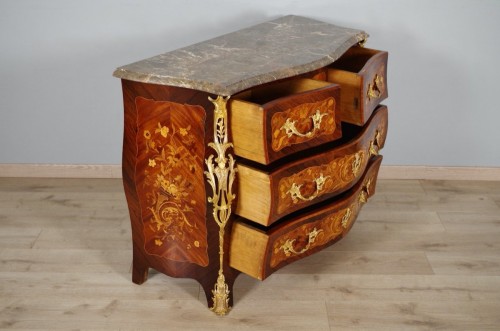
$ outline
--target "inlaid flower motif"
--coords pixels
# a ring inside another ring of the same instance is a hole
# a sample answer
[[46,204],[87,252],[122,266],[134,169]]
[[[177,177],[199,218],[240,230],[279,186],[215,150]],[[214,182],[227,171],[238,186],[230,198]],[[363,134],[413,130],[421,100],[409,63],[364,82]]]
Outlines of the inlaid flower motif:
[[203,127],[204,123],[199,123],[199,115],[186,106],[171,104],[169,106],[182,108],[177,115],[173,112],[166,114],[158,108],[154,110],[160,118],[154,119],[149,107],[159,105],[157,100],[148,105],[148,111],[142,112],[148,116],[139,121],[137,143],[142,145],[138,159],[144,175],[144,184],[137,188],[141,193],[142,197],[141,206],[144,226],[145,246],[148,253],[161,256],[167,259],[178,261],[188,261],[205,267],[208,263],[206,236],[203,220],[195,213],[204,214],[204,206],[191,201],[198,201],[199,189],[195,184],[199,176],[204,183],[202,175],[203,169],[203,150],[193,144],[203,138],[193,135],[193,127],[197,128],[196,133]]
[[180,127],[179,132],[181,136],[185,136],[187,135],[189,130],[190,130],[191,126],[189,126],[185,128],[181,128]]
[[180,159],[180,154],[176,153],[168,156],[168,162],[170,166],[174,167],[178,167],[180,165],[181,157]]
[[168,193],[174,197],[178,197],[179,193],[179,188],[174,183],[170,183],[167,187],[165,187],[166,192]]
[[168,127],[160,125],[162,124],[158,122],[158,127],[155,131],[155,133],[160,133],[165,139],[168,135],[169,131],[170,131]]

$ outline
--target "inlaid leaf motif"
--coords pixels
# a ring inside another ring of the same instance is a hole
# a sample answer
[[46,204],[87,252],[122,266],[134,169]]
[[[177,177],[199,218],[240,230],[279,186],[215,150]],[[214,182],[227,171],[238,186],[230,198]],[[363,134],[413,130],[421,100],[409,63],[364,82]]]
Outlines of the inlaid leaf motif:
[[204,128],[205,112],[202,107],[177,104],[172,102],[151,100],[139,97],[135,100],[138,111],[138,124],[137,144],[146,148],[139,148],[136,170],[136,176],[143,179],[143,184],[137,187],[141,208],[144,227],[145,247],[146,252],[176,261],[189,262],[204,266],[208,265],[207,236],[205,220],[206,208],[203,170],[204,148],[192,148],[198,138],[199,146],[204,146]]

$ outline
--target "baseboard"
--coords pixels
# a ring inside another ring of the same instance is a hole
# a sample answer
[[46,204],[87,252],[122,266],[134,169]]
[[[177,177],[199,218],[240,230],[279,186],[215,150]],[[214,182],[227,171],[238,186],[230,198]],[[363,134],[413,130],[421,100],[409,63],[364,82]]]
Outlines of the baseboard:
[[448,167],[426,166],[400,166],[382,165],[380,169],[379,176],[380,179],[411,179],[434,180],[475,180],[496,181],[500,181],[500,167]]
[[[475,180],[500,181],[500,167],[446,167],[424,166],[398,166],[382,165],[380,170],[379,179],[412,179],[435,180]],[[0,164],[0,177],[43,177],[66,178],[121,178],[121,165],[69,165],[47,164]]]
[[120,165],[80,165],[42,164],[0,164],[0,177],[40,177],[44,178],[48,177],[59,178],[121,178],[122,174]]

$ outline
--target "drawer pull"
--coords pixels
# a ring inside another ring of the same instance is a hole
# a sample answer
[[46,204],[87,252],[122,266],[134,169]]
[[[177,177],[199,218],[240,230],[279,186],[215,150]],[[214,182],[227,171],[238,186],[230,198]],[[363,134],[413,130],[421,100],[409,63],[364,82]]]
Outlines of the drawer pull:
[[375,135],[374,139],[370,141],[369,152],[370,156],[375,156],[379,155],[379,151],[381,144],[381,140],[380,142],[381,136],[381,134],[379,130],[377,130]]
[[358,200],[360,204],[363,204],[367,202],[370,195],[370,193],[371,179],[369,179],[364,185],[360,193],[359,192]]
[[324,231],[322,229],[318,230],[317,228],[312,229],[307,235],[308,236],[308,240],[307,244],[302,250],[298,251],[295,250],[293,246],[296,240],[297,239],[287,239],[287,241],[280,247],[284,252],[287,257],[288,257],[292,254],[299,255],[304,253],[310,249],[312,244],[315,242],[317,235]]
[[352,214],[351,208],[347,208],[346,212],[342,218],[341,223],[342,227],[345,229],[347,228]]
[[354,160],[352,162],[352,166],[351,164],[352,170],[352,174],[355,176],[357,176],[361,168],[362,163],[363,159],[363,153],[362,151],[358,151],[354,156]]
[[300,189],[303,185],[299,185],[295,183],[292,183],[292,187],[285,193],[290,194],[290,195],[292,199],[293,203],[297,203],[300,201],[310,201],[316,198],[319,194],[323,188],[324,185],[326,181],[326,180],[331,177],[329,176],[324,177],[322,172],[319,177],[315,178],[314,181],[316,185],[316,189],[314,193],[308,197],[305,197],[301,195]]
[[374,78],[372,83],[368,84],[368,88],[367,93],[368,100],[370,100],[373,98],[378,98],[382,95],[383,91],[383,87],[384,81],[383,77],[376,74]]
[[280,129],[285,131],[285,133],[289,138],[295,135],[299,137],[304,137],[309,138],[313,136],[316,130],[320,129],[321,122],[323,117],[329,115],[326,113],[320,113],[319,108],[314,115],[309,116],[313,122],[313,129],[306,133],[300,133],[295,126],[296,120],[289,119],[288,117],[285,123]]
[[367,38],[364,36],[357,36],[358,42],[358,44],[359,46],[364,48],[367,41]]

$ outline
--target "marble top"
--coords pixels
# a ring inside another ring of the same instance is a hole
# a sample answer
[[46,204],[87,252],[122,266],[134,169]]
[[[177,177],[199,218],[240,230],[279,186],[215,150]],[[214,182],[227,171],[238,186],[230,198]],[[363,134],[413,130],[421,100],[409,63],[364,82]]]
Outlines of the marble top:
[[312,71],[332,63],[350,47],[368,37],[366,33],[362,31],[338,26],[299,16],[290,15],[250,27],[209,40],[120,67],[113,72],[115,77],[133,81],[190,88],[224,96],[228,96],[254,86]]

